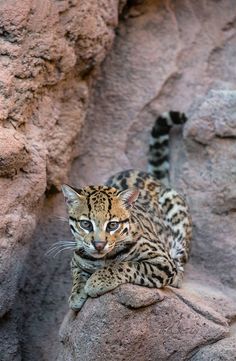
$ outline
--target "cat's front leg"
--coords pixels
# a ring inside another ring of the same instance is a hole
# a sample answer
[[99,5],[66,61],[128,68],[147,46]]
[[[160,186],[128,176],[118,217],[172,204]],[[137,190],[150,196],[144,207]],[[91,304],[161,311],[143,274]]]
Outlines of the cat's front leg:
[[70,297],[69,298],[69,306],[72,310],[77,311],[79,311],[82,307],[88,297],[88,294],[86,293],[84,288],[87,281],[90,275],[79,267],[72,267],[72,277],[73,283]]
[[114,289],[120,285],[125,283],[129,283],[132,277],[129,273],[130,268],[128,268],[128,263],[124,262],[122,263],[117,263],[113,265],[105,267],[93,273],[86,283],[85,288],[85,292],[91,297],[96,297]]
[[114,263],[114,264],[103,268],[95,272],[87,281],[85,287],[85,292],[91,297],[96,297],[114,289],[118,286],[125,283],[130,283],[150,287],[162,288],[167,285],[171,284],[176,275],[176,269],[173,264],[168,262],[166,258],[158,257],[158,260],[143,261],[137,262],[128,262]]

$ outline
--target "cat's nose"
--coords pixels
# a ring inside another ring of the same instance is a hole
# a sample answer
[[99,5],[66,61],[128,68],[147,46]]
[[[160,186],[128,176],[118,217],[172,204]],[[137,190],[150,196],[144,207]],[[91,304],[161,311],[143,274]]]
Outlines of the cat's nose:
[[98,240],[100,241],[93,241],[92,243],[94,247],[98,252],[102,251],[105,247],[107,243],[106,241],[102,241]]

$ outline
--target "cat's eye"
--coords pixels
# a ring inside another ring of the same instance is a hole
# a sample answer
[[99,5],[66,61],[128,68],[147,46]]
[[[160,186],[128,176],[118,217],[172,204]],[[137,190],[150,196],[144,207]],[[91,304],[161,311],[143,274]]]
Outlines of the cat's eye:
[[93,230],[93,226],[91,222],[88,220],[80,220],[79,222],[81,227],[85,230],[91,231]]
[[108,223],[106,229],[107,232],[110,232],[115,230],[118,229],[119,225],[119,222],[115,221],[112,221]]

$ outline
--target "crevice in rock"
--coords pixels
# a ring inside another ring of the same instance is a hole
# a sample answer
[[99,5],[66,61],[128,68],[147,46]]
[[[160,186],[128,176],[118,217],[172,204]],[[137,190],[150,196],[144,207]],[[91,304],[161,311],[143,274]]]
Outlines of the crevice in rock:
[[224,339],[223,337],[216,340],[212,341],[207,341],[203,343],[202,343],[192,350],[191,351],[186,357],[186,361],[191,361],[196,354],[205,347],[216,344],[221,340]]
[[220,314],[218,314],[213,310],[210,311],[212,311],[211,313],[209,312],[210,310],[206,310],[204,309],[204,305],[200,306],[196,303],[194,303],[190,300],[186,298],[180,294],[181,290],[180,291],[180,292],[172,290],[172,291],[180,300],[191,308],[197,313],[209,320],[221,326],[227,327],[228,325],[227,320],[223,318]]
[[233,336],[231,335],[236,335],[236,316],[235,316],[231,318],[230,319],[229,323],[230,329],[230,335]]

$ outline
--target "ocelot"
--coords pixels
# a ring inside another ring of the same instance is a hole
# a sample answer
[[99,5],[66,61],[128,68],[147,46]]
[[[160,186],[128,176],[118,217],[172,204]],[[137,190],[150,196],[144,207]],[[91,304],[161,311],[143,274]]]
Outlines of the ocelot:
[[182,124],[187,120],[183,113],[175,112],[167,112],[158,117],[152,130],[149,152],[149,173],[135,170],[127,170],[113,176],[104,185],[94,186],[88,186],[82,189],[77,189],[64,184],[62,188],[68,209],[70,227],[75,240],[69,244],[75,248],[71,264],[73,280],[72,292],[69,301],[70,308],[77,311],[82,307],[88,296],[96,297],[109,291],[124,283],[130,283],[150,287],[162,288],[166,286],[180,287],[185,264],[188,259],[192,230],[192,225],[190,213],[185,201],[176,191],[167,186],[169,169],[168,150],[169,131],[174,124]]

